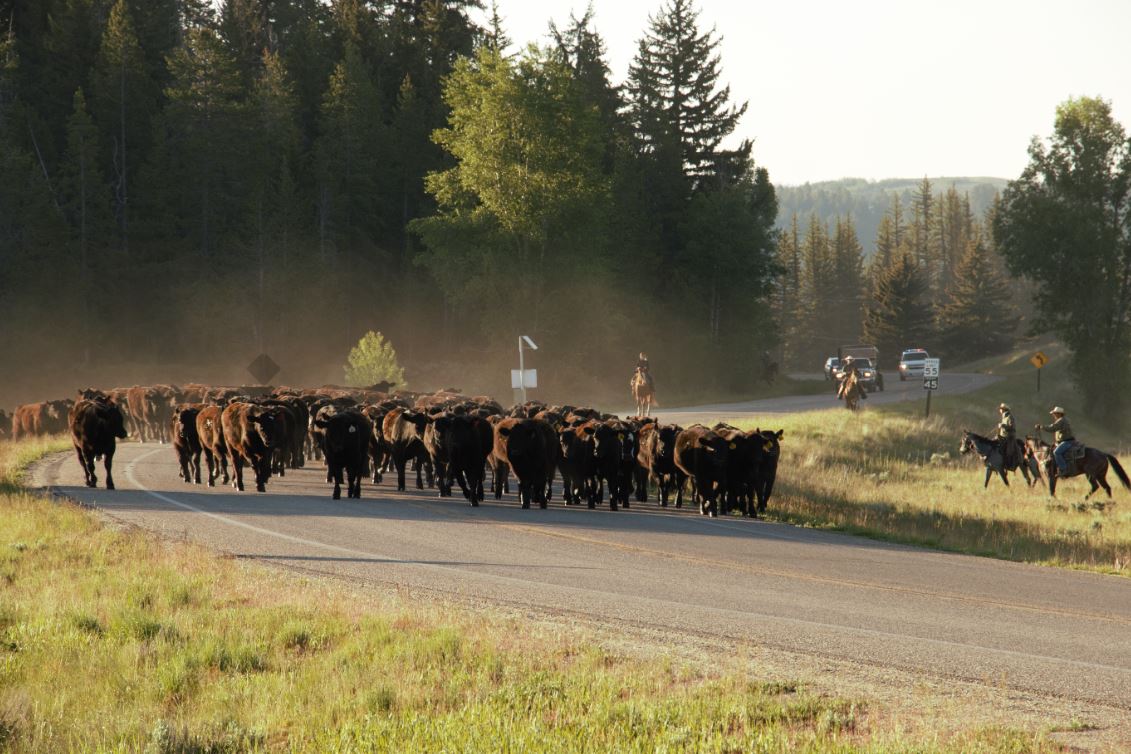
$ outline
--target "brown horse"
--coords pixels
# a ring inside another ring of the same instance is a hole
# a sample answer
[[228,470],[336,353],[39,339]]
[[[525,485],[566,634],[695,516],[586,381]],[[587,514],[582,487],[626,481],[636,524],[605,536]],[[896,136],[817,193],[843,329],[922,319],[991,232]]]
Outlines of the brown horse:
[[1085,475],[1092,486],[1085,499],[1089,499],[1101,486],[1111,498],[1113,493],[1106,479],[1108,467],[1112,468],[1125,489],[1131,490],[1131,480],[1115,456],[1087,446],[1082,458],[1076,459],[1068,474],[1060,474],[1053,456],[1053,446],[1040,439],[1026,436],[1026,458],[1034,458],[1043,470],[1048,480],[1050,495],[1054,497],[1058,478]]
[[637,368],[630,383],[631,389],[636,406],[636,415],[642,417],[651,415],[651,410],[656,405],[654,386],[651,380],[641,369]]
[[845,377],[842,385],[838,387],[838,392],[845,402],[846,409],[856,412],[859,408],[859,402],[861,397],[864,393],[864,389],[859,383],[859,379],[855,372],[851,372]]

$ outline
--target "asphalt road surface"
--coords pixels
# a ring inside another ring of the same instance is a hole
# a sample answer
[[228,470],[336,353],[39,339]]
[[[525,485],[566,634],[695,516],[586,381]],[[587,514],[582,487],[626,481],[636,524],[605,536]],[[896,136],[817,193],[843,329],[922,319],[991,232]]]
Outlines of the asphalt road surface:
[[36,467],[37,482],[98,508],[119,519],[176,538],[195,540],[222,551],[369,583],[392,584],[561,616],[616,622],[669,635],[674,646],[690,635],[725,647],[738,639],[789,652],[912,673],[936,681],[959,680],[1097,705],[1119,716],[1131,711],[1131,580],[936,552],[753,520],[713,519],[651,503],[616,512],[563,506],[557,499],[548,510],[521,510],[513,496],[472,509],[459,498],[440,500],[429,491],[394,493],[388,481],[376,488],[365,482],[362,501],[332,501],[319,463],[270,481],[267,494],[187,485],[178,478],[171,447],[126,443],[116,455],[116,491],[86,489],[73,455],[57,455]]
[[[834,408],[844,405],[837,400],[835,383],[828,381],[828,391],[823,394],[773,398],[735,403],[668,409],[661,405],[654,413],[662,421],[688,426],[695,423],[710,423],[755,418],[766,415],[793,413]],[[871,393],[861,404],[863,408],[907,401],[925,401],[926,395],[921,377],[901,382],[896,373],[885,373],[885,391]],[[1002,379],[992,375],[969,373],[944,373],[940,378],[936,397],[962,394],[981,389]]]

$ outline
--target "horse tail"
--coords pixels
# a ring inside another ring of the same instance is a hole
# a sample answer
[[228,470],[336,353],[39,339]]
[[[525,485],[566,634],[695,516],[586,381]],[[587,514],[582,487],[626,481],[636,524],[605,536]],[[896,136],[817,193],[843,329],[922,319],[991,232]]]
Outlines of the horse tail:
[[1125,489],[1131,489],[1131,480],[1115,456],[1109,454],[1105,454],[1107,459]]

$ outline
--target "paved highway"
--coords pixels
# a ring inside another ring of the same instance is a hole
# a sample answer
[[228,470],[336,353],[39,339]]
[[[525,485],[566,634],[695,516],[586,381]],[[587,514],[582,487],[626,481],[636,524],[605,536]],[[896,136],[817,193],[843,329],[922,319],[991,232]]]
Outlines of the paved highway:
[[[661,421],[676,423],[685,426],[696,423],[713,423],[719,421],[732,421],[766,415],[802,412],[840,407],[844,405],[835,398],[835,383],[827,382],[828,390],[823,394],[775,398],[733,403],[668,409],[662,406],[654,412]],[[896,374],[888,372],[885,376],[885,391],[871,393],[861,404],[863,408],[907,401],[925,401],[925,393],[921,377],[901,382]],[[983,374],[942,372],[936,397],[962,394],[978,390],[999,381],[1000,377]]]
[[118,519],[176,538],[186,537],[222,551],[364,582],[418,588],[565,617],[590,617],[669,635],[673,646],[690,636],[724,647],[735,640],[825,659],[908,672],[934,683],[959,680],[1093,705],[1123,719],[1131,709],[1131,580],[929,551],[759,521],[704,518],[690,512],[636,504],[627,512],[567,508],[555,501],[548,510],[521,510],[513,497],[472,509],[460,499],[439,500],[430,492],[395,493],[388,483],[364,486],[361,501],[331,501],[320,464],[271,480],[266,495],[187,485],[178,479],[171,447],[128,443],[120,446],[116,466],[117,491],[88,490],[73,455],[57,455],[35,468],[36,482],[96,507]]

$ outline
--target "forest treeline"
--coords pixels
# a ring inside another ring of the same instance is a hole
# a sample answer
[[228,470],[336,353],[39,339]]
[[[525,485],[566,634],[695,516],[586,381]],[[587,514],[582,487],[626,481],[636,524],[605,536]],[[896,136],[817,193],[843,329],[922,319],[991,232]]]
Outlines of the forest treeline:
[[892,193],[871,243],[874,253],[865,254],[853,214],[838,215],[832,223],[824,220],[815,210],[803,219],[794,212],[780,238],[777,250],[780,272],[773,301],[776,322],[780,322],[781,354],[788,367],[811,368],[840,347],[861,341],[878,346],[882,367],[895,368],[903,348],[924,348],[954,364],[1009,350],[1019,336],[1020,313],[1032,291],[1025,283],[1011,279],[989,229],[997,203],[980,215],[974,210],[969,192],[960,193],[954,185],[938,192],[929,179],[923,178],[906,205],[899,193]]
[[[893,195],[898,195],[904,206],[910,206],[922,178],[889,178],[877,180],[858,178],[844,178],[796,185],[775,185],[779,202],[778,229],[787,230],[794,213],[805,219],[811,214],[816,214],[820,220],[832,227],[838,217],[851,216],[867,257],[874,253],[874,241],[881,221],[890,208]],[[980,217],[989,209],[995,198],[1007,184],[1007,179],[990,177],[930,176],[929,180],[938,191],[953,187],[961,196],[968,197],[973,213]]]
[[[497,12],[477,26],[478,0],[226,0],[215,7],[205,0],[2,0],[0,62],[0,344],[9,370],[78,363],[245,364],[261,350],[270,353],[293,381],[340,380],[345,353],[370,328],[387,334],[412,375],[439,363],[488,365],[504,386],[517,334],[535,337],[549,380],[626,383],[637,351],[647,349],[665,382],[742,389],[775,337],[770,310],[777,206],[768,173],[754,163],[750,142],[731,137],[747,105],[732,101],[722,75],[716,31],[701,28],[690,0],[668,0],[651,16],[626,81],[613,83],[591,12],[550,27],[542,45],[511,44]],[[455,372],[474,383],[474,367]]]

